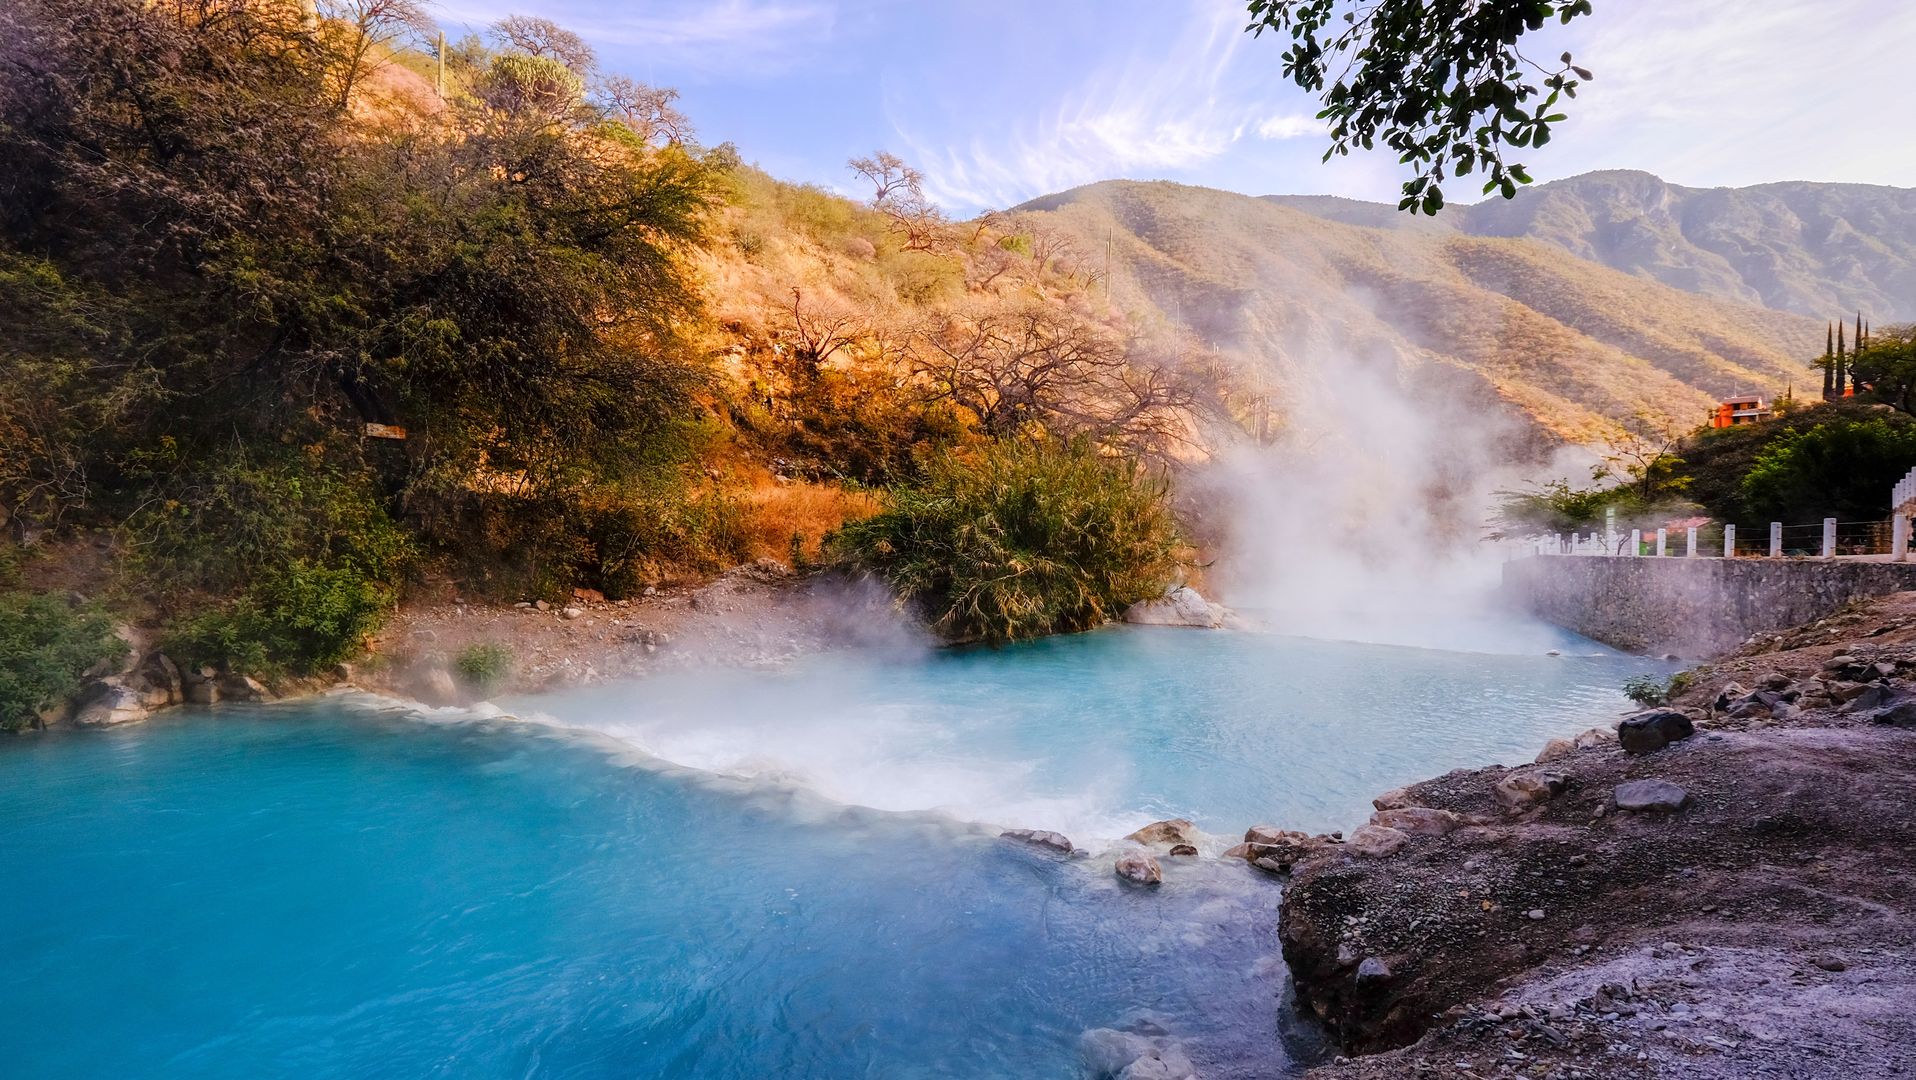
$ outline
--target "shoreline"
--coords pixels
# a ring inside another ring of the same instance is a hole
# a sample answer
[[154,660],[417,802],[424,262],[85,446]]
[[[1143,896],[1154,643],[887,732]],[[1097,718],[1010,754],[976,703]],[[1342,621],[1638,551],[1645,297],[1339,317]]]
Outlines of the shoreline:
[[1706,1077],[1893,1075],[1916,1071],[1916,962],[1916,877],[1906,868],[1916,831],[1916,615],[1916,594],[1904,592],[1792,630],[1764,635],[1699,672],[1667,707],[1638,714],[1629,731],[1633,753],[1605,740],[1549,745],[1535,764],[1458,770],[1379,796],[1373,827],[1402,825],[1387,845],[1320,847],[1296,859],[1277,923],[1300,1005],[1316,1014],[1350,1054],[1311,1071],[1312,1080],[1380,1080],[1405,1076]]

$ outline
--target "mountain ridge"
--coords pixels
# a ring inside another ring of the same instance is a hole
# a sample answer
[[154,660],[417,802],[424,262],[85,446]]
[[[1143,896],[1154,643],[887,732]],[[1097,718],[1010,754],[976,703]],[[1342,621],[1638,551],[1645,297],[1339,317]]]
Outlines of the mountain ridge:
[[1164,182],[1104,181],[1033,200],[1019,208],[1075,235],[1082,249],[1103,254],[1107,289],[1118,306],[1183,327],[1276,391],[1275,400],[1305,402],[1329,373],[1380,357],[1393,359],[1400,372],[1435,374],[1473,394],[1492,396],[1561,440],[1586,442],[1636,413],[1660,414],[1685,427],[1702,420],[1721,395],[1752,390],[1780,395],[1810,379],[1809,359],[1821,348],[1823,326],[1802,316],[1684,291],[1565,254],[1558,247],[1527,238],[1480,237],[1437,226],[1371,227],[1340,221],[1278,201]]
[[1880,321],[1916,319],[1916,190],[1885,185],[1788,180],[1738,187],[1692,187],[1671,183],[1642,170],[1616,169],[1590,172],[1524,189],[1512,200],[1495,199],[1449,208],[1434,219],[1399,213],[1393,205],[1331,196],[1266,195],[1260,198],[1332,220],[1368,227],[1535,240],[1620,271],[1690,291],[1825,319],[1856,312]]

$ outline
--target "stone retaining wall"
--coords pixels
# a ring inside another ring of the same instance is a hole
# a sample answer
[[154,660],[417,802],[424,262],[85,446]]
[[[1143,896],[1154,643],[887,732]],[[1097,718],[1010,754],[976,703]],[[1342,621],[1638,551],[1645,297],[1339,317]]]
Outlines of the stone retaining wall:
[[1728,652],[1757,632],[1788,628],[1824,617],[1852,599],[1916,589],[1916,563],[1868,562],[1850,559],[1738,559],[1669,557],[1531,556],[1505,564],[1502,589],[1510,603],[1549,621],[1615,647],[1637,652],[1674,653],[1687,658],[1704,658]]

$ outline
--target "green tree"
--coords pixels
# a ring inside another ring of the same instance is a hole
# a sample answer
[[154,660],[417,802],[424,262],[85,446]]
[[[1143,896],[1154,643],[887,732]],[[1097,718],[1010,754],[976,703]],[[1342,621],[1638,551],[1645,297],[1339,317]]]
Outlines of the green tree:
[[1893,424],[1883,415],[1861,419],[1837,420],[1785,435],[1761,449],[1740,485],[1741,500],[1750,512],[1773,520],[1802,521],[1831,517],[1847,520],[1875,520],[1887,515],[1890,489],[1916,464],[1916,424]]
[[1870,329],[1866,347],[1858,350],[1851,358],[1852,377],[1858,388],[1858,394],[1866,400],[1886,404],[1904,414],[1916,415],[1916,324]]
[[89,607],[73,607],[60,598],[46,594],[12,591],[0,593],[0,732],[38,725],[40,713],[73,693],[88,669],[124,649],[105,614]]
[[1498,191],[1507,199],[1531,179],[1522,164],[1505,160],[1505,148],[1541,147],[1552,138],[1552,126],[1566,118],[1555,109],[1592,75],[1564,53],[1556,66],[1537,66],[1519,51],[1520,38],[1554,20],[1565,24],[1592,11],[1590,0],[1480,3],[1448,0],[1249,0],[1250,32],[1288,36],[1291,45],[1283,57],[1283,75],[1321,99],[1333,142],[1325,159],[1382,142],[1413,170],[1398,208],[1433,215],[1444,205],[1443,181],[1480,171],[1488,176],[1482,192]]
[[1130,603],[1160,595],[1176,571],[1178,539],[1165,484],[1124,459],[1105,456],[1089,441],[1001,441],[973,454],[947,453],[929,460],[919,481],[892,490],[888,507],[873,517],[849,524],[832,538],[832,548],[850,561],[882,576],[902,595],[919,605],[937,630],[951,639],[999,642],[1091,628],[1119,615]]

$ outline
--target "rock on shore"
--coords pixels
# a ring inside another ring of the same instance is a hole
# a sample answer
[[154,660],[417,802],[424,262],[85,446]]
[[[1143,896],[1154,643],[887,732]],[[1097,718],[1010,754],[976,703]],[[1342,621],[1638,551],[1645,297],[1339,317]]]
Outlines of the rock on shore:
[[[1548,765],[1460,771],[1380,796],[1378,814],[1345,845],[1317,845],[1299,860],[1281,902],[1280,937],[1300,1005],[1317,1015],[1354,1058],[1319,1067],[1312,1076],[1369,1079],[1428,1076],[1651,1077],[1880,1076],[1916,1074],[1916,872],[1908,865],[1916,837],[1916,733],[1879,713],[1916,695],[1916,593],[1887,599],[1834,642],[1818,627],[1811,643],[1772,638],[1704,673],[1672,707],[1639,717],[1626,742],[1578,738],[1553,745]],[[1360,846],[1372,828],[1397,834]]]
[[1133,624],[1206,628],[1217,628],[1223,625],[1229,613],[1222,605],[1210,602],[1195,590],[1187,586],[1180,586],[1171,590],[1162,598],[1136,602],[1124,612],[1123,621]]

